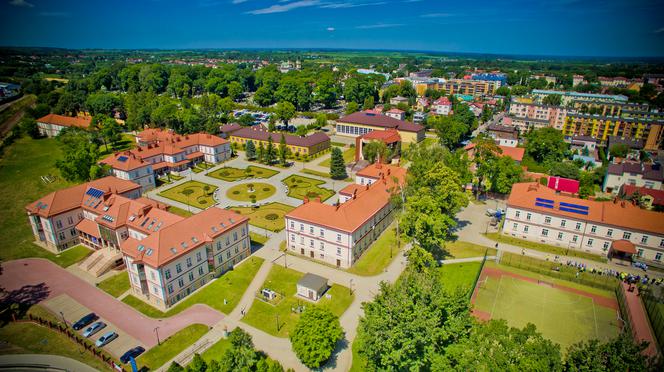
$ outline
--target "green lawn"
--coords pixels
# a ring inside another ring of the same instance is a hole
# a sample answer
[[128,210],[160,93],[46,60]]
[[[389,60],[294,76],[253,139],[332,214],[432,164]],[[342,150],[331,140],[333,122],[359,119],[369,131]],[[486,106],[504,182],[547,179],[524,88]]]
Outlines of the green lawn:
[[592,339],[598,339],[605,341],[619,334],[619,322],[616,318],[616,310],[598,305],[589,297],[548,286],[522,280],[508,276],[500,277],[489,277],[487,282],[481,287],[475,302],[475,308],[488,314],[493,318],[505,319],[510,326],[521,328],[528,323],[533,323],[544,336],[561,345],[562,350],[566,350],[571,344]]
[[269,178],[279,173],[278,171],[266,168],[251,165],[244,169],[242,169],[231,167],[224,167],[207,174],[207,176],[230,182],[236,181],[248,178]]
[[61,252],[53,257],[52,261],[62,267],[67,267],[81,261],[93,253],[93,250],[82,245],[78,245]]
[[254,203],[258,200],[263,200],[275,194],[276,188],[270,184],[264,183],[258,183],[252,182],[250,183],[235,185],[227,190],[226,195],[229,199],[240,201],[250,201]]
[[568,249],[540,243],[529,241],[514,237],[508,236],[498,232],[492,233],[485,234],[487,237],[497,242],[509,244],[529,249],[537,250],[543,252],[547,252],[556,255],[576,257],[592,260],[605,263],[607,261],[607,257],[580,251],[573,249]]
[[174,307],[165,312],[159,310],[139,299],[131,295],[126,296],[122,301],[133,307],[147,316],[154,318],[160,318],[169,317],[179,313],[191,306],[197,303],[205,304],[223,313],[228,314],[233,310],[241,298],[244,292],[253,279],[263,262],[262,258],[252,256],[241,263],[232,270],[224,274],[219,278],[202,289],[198,290],[186,298]]
[[484,256],[486,250],[487,255],[491,256],[496,254],[496,250],[494,248],[490,248],[483,246],[463,241],[455,241],[453,242],[449,242],[445,244],[444,250],[447,254],[445,258],[448,259],[457,259],[475,257],[479,257]]
[[[41,139],[37,140],[26,137],[19,139],[13,144],[6,148],[0,162],[0,189],[4,191],[0,195],[0,230],[3,240],[12,244],[4,244],[0,252],[0,261],[5,261],[28,257],[39,257],[46,258],[62,266],[72,264],[69,255],[78,250],[62,254],[58,257],[33,243],[34,239],[24,207],[28,204],[49,193],[73,185],[59,177],[59,172],[55,167],[55,161],[62,155],[55,139]],[[39,177],[51,174],[57,178],[53,183],[45,184]]]
[[238,212],[250,218],[249,223],[254,226],[276,232],[283,230],[285,227],[285,223],[284,216],[289,212],[295,208],[285,204],[274,202],[255,207],[231,207],[230,209]]
[[177,332],[165,340],[161,340],[161,345],[156,346],[146,352],[137,358],[137,364],[147,367],[151,370],[155,370],[160,367],[195,342],[209,330],[207,326],[200,324],[193,324]]
[[[354,263],[352,267],[346,271],[355,274],[365,276],[372,276],[380,274],[400,253],[400,249],[397,249],[396,235],[394,225],[390,225],[375,242],[371,244],[367,250],[363,253],[358,261]],[[402,240],[402,248],[404,243]]]
[[255,233],[256,232],[251,232],[249,233],[250,237],[250,240],[252,245],[257,245],[261,246],[265,244],[268,240],[268,238],[261,234]]
[[110,144],[104,145],[102,144],[99,149],[100,153],[100,159],[104,158],[113,153],[118,151],[122,151],[134,148],[136,145],[136,141],[134,135],[126,134],[122,133],[122,139],[112,148]]
[[[345,163],[349,163],[355,160],[355,148],[350,148],[343,150],[343,158]],[[319,163],[320,166],[325,167],[330,167],[331,163],[331,156]]]
[[[287,337],[293,331],[300,315],[291,311],[299,306],[314,306],[312,302],[299,298],[296,294],[296,283],[304,274],[294,270],[274,265],[271,270],[261,288],[269,288],[285,296],[276,305],[270,304],[256,298],[249,311],[243,319],[244,322],[276,337]],[[315,305],[326,307],[339,317],[350,305],[355,297],[349,293],[349,288],[335,284],[325,293],[333,297],[329,300],[325,295]]]
[[481,262],[465,262],[467,263],[444,264],[438,269],[441,281],[442,281],[445,288],[449,291],[454,291],[460,288],[466,288],[470,290],[481,266]]
[[108,278],[97,284],[97,287],[108,293],[113,297],[117,297],[121,295],[130,289],[129,275],[125,272],[121,272]]
[[223,355],[225,354],[226,350],[230,349],[231,345],[229,340],[225,338],[222,338],[200,355],[205,362],[209,364],[213,360],[220,360]]
[[367,361],[363,354],[359,352],[362,345],[362,341],[360,340],[358,334],[355,338],[352,344],[352,364],[349,372],[363,372],[368,370]]
[[306,197],[310,199],[320,197],[321,201],[326,200],[334,195],[334,191],[326,188],[318,187],[326,182],[315,179],[298,175],[292,175],[282,181],[288,188],[288,196],[302,200]]
[[188,217],[193,215],[193,213],[191,212],[175,206],[171,206],[169,205],[168,211],[174,214],[178,215],[182,217]]
[[215,202],[212,196],[217,187],[212,185],[196,181],[187,181],[187,182],[163,191],[159,193],[159,195],[176,201],[202,209],[207,208],[215,204]]

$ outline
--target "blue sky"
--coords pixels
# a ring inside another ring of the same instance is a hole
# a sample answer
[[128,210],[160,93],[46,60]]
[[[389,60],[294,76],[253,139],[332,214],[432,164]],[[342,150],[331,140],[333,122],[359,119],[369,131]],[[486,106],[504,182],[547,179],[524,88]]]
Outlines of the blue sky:
[[389,49],[544,55],[613,56],[664,56],[664,0],[479,0],[471,1],[423,0],[85,0],[0,0],[0,18],[3,30],[0,34],[0,45],[81,48],[332,48]]

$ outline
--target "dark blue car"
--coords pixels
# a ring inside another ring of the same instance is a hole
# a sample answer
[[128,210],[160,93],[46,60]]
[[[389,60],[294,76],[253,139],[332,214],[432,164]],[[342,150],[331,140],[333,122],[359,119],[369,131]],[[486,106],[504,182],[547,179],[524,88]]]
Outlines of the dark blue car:
[[75,330],[80,330],[94,321],[98,319],[98,316],[94,313],[89,313],[80,319],[71,326]]
[[135,358],[142,354],[145,350],[142,346],[138,346],[131,349],[126,352],[120,357],[120,361],[125,364],[129,362],[131,357]]

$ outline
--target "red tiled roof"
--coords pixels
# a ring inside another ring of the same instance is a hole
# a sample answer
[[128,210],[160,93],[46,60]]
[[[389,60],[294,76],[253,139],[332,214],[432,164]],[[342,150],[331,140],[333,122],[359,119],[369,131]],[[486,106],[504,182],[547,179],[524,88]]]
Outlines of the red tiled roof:
[[37,122],[61,126],[70,127],[76,127],[86,129],[90,126],[92,119],[91,117],[73,117],[65,116],[54,114],[49,114],[36,120]]
[[363,135],[362,138],[368,140],[379,140],[384,142],[388,144],[398,142],[402,139],[401,138],[397,130],[392,129],[388,129],[383,131],[377,130],[369,132]]
[[[282,134],[274,132],[270,132],[260,129],[256,129],[253,127],[245,127],[231,133],[230,136],[246,139],[265,141],[267,141],[270,136],[276,147],[280,143]],[[330,138],[324,132],[314,132],[313,134],[303,137],[288,134],[284,134],[285,141],[287,145],[294,146],[309,147],[330,141]]]
[[[508,156],[515,160],[521,162],[525,153],[525,148],[513,147],[503,146],[499,145],[498,147],[502,150],[501,156]],[[464,148],[465,152],[475,148],[476,144],[474,143],[468,143]]]
[[613,241],[611,245],[611,249],[622,252],[630,254],[636,254],[637,252],[634,244],[629,241],[625,240],[615,240],[617,241]]
[[400,120],[384,115],[380,115],[364,112],[356,112],[336,120],[339,123],[345,123],[365,125],[384,128],[390,128],[408,132],[417,132],[424,131],[424,127],[418,124]]
[[99,238],[101,236],[100,235],[97,224],[91,220],[84,218],[74,227],[78,230],[83,232],[89,235]]
[[620,194],[626,196],[631,196],[636,193],[643,195],[648,195],[653,197],[653,205],[664,205],[664,190],[660,190],[632,185],[628,184],[623,184],[620,191]]
[[[517,183],[512,186],[511,193],[507,202],[508,206],[533,210],[546,214],[557,215],[573,219],[589,221],[659,234],[664,234],[664,220],[660,213],[644,210],[627,202],[602,202],[581,199],[556,193],[556,191],[538,183]],[[560,202],[575,204],[588,208],[588,214],[584,215],[559,209]],[[536,198],[541,198],[553,201],[554,209],[535,205]]]

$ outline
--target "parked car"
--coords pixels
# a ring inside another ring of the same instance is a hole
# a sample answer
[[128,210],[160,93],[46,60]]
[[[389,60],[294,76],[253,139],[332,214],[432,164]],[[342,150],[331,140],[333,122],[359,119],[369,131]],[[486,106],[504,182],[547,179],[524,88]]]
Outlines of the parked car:
[[98,316],[94,313],[89,313],[80,319],[71,326],[75,330],[79,330],[85,327],[94,321],[98,319]]
[[106,345],[118,337],[117,333],[113,331],[110,331],[99,338],[94,344],[98,347],[102,347]]
[[490,208],[486,210],[486,215],[491,217],[495,215],[496,214],[496,210],[492,209],[490,209]]
[[106,323],[99,321],[94,323],[90,326],[83,332],[83,336],[85,337],[89,337],[93,335],[102,329],[106,327]]
[[120,357],[120,361],[125,364],[129,362],[131,357],[135,358],[142,354],[145,350],[142,346],[138,346],[131,349],[126,352]]

